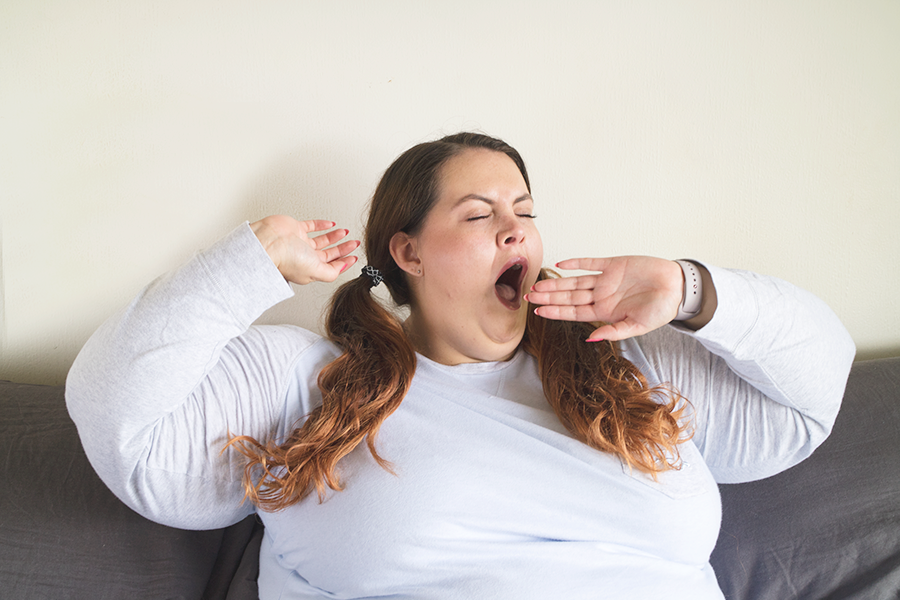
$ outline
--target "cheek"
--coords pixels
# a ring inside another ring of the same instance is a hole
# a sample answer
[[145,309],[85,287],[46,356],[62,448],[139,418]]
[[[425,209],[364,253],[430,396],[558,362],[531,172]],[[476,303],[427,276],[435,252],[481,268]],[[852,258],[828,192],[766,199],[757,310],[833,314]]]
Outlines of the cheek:
[[539,231],[536,226],[532,225],[531,238],[533,246],[536,252],[542,256],[543,252],[543,248],[542,239]]
[[534,274],[535,279],[541,267],[543,267],[543,249],[542,240],[536,231],[533,240],[529,260],[533,268],[530,269]]
[[543,266],[543,248],[541,239],[538,236],[536,243],[536,247],[534,251],[536,255],[535,257],[537,261],[538,266]]
[[472,277],[484,265],[489,270],[493,263],[493,254],[483,241],[473,236],[469,236],[455,232],[449,232],[435,240],[435,244],[430,247],[429,262],[432,266],[442,270],[441,275],[458,277],[462,273],[469,273]]
[[424,259],[424,265],[427,270],[432,290],[442,298],[447,299],[464,298],[470,293],[473,286],[477,261],[475,257],[475,250],[468,241],[457,236],[448,236],[440,240],[441,243],[431,246],[430,251]]

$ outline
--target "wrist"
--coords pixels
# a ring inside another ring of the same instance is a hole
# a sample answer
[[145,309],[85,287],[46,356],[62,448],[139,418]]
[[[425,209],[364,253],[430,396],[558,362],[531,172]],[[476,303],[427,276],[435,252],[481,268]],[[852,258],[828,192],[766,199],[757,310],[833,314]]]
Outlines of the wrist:
[[[695,299],[699,297],[699,311],[692,313],[680,310],[675,319],[684,327],[691,330],[698,330],[707,324],[714,316],[717,306],[717,293],[710,273],[703,265],[690,261],[676,261],[682,268],[688,271],[685,275],[685,299],[691,298]],[[690,268],[685,269],[689,264],[699,277],[697,282],[696,297],[693,293],[694,282],[692,273]],[[687,308],[694,311],[694,306],[689,304]]]
[[281,272],[282,252],[284,245],[281,240],[280,225],[279,221],[275,221],[270,217],[266,217],[249,225],[252,231],[255,235],[271,260]]
[[681,268],[683,276],[683,288],[682,299],[675,317],[673,320],[678,321],[685,321],[696,317],[701,311],[703,292],[703,282],[699,267],[690,261],[684,260],[677,260],[675,261]]

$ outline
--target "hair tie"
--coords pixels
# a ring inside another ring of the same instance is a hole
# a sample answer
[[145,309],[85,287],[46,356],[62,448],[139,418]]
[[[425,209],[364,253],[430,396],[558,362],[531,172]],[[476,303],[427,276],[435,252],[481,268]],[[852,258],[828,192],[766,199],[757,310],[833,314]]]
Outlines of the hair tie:
[[362,275],[367,276],[371,279],[371,287],[375,287],[379,285],[383,280],[383,276],[379,270],[371,266],[367,265],[362,270]]

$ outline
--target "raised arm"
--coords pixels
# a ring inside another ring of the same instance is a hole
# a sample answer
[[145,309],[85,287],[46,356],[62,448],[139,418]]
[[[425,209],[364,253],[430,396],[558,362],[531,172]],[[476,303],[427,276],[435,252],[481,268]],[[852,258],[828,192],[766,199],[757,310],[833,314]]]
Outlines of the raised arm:
[[[715,303],[705,298],[703,311],[689,322],[675,322],[668,328],[680,302],[679,268],[671,269],[660,259],[627,257],[613,260],[613,264],[644,267],[613,279],[630,284],[587,285],[572,278],[536,284],[534,288],[545,295],[529,294],[529,301],[555,303],[539,308],[537,313],[563,319],[567,313],[610,322],[591,337],[610,331],[609,339],[627,338],[621,343],[624,354],[642,370],[651,382],[672,384],[690,401],[693,438],[718,482],[735,482],[764,478],[794,465],[810,454],[829,434],[838,411],[855,350],[851,337],[831,310],[820,299],[784,281],[747,272],[703,267],[704,293],[715,293]],[[599,280],[612,271],[607,264],[603,274],[585,276]],[[567,287],[580,292],[567,299]]]
[[[277,218],[242,226],[180,268],[152,282],[130,304],[100,327],[78,355],[67,381],[67,402],[87,454],[99,475],[118,497],[146,517],[174,526],[199,529],[226,526],[252,511],[252,506],[241,506],[240,457],[231,451],[221,453],[229,434],[246,434],[266,440],[306,412],[316,401],[315,378],[317,361],[307,364],[299,359],[317,348],[318,363],[329,358],[318,337],[297,328],[249,327],[265,309],[293,295],[286,278],[301,283],[316,280],[332,280],[357,259],[347,255],[359,245],[355,241],[333,244],[346,236],[346,230],[337,230],[314,237],[307,235],[334,225],[329,222]],[[268,238],[264,235],[272,220],[283,227],[293,222],[293,231]],[[284,404],[289,390],[296,402]],[[294,259],[282,249],[292,246]]]

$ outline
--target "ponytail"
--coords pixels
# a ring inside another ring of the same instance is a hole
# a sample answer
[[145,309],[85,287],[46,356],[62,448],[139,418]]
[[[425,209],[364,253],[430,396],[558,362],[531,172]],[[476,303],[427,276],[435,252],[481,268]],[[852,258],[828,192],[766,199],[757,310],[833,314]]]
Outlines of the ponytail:
[[243,477],[246,498],[264,510],[276,511],[301,501],[315,489],[320,502],[324,500],[327,487],[339,492],[343,489],[338,472],[338,462],[365,439],[369,450],[380,466],[391,472],[391,465],[378,454],[375,445],[376,436],[383,421],[398,408],[411,383],[416,366],[415,352],[397,319],[370,294],[370,278],[359,277],[342,285],[332,298],[326,320],[327,337],[343,350],[343,354],[323,368],[318,377],[318,385],[322,393],[322,404],[311,412],[306,421],[281,444],[269,442],[264,445],[247,436],[234,437],[228,442],[249,459]]
[[[616,455],[628,466],[652,475],[680,467],[677,445],[689,438],[680,423],[688,401],[675,391],[662,386],[650,387],[645,377],[632,363],[620,355],[616,344],[609,342],[583,342],[597,325],[589,323],[550,320],[536,316],[529,306],[523,348],[536,358],[545,396],[560,420],[576,439],[598,450]],[[556,274],[546,269],[542,269],[539,280]]]
[[[263,510],[277,511],[304,500],[314,488],[321,503],[328,487],[338,492],[343,489],[338,472],[338,462],[364,440],[378,465],[392,473],[391,464],[379,455],[374,442],[382,422],[397,409],[408,391],[416,368],[416,355],[398,320],[371,296],[369,278],[361,277],[342,285],[333,297],[326,322],[329,339],[339,345],[344,353],[321,370],[318,381],[323,403],[281,444],[269,442],[264,445],[247,436],[234,437],[229,443],[250,459],[244,471],[245,496]],[[662,386],[651,387],[637,368],[620,354],[615,343],[584,343],[594,324],[542,319],[529,310],[522,348],[536,358],[545,396],[560,420],[575,438],[595,449],[618,456],[627,466],[652,475],[679,467],[678,444],[688,439],[680,422],[688,401],[677,393]],[[542,269],[541,279],[553,273]]]

